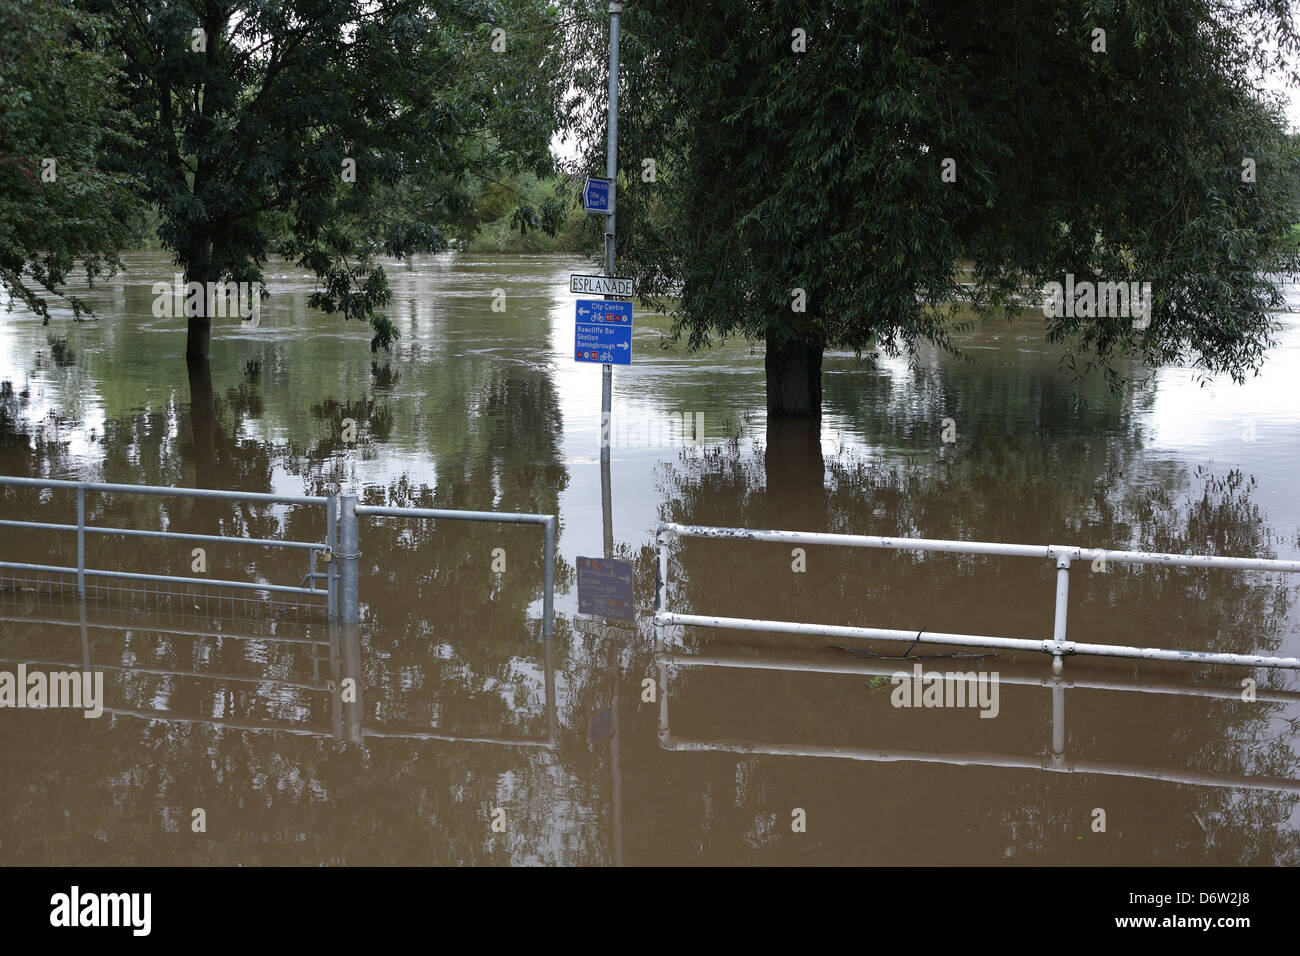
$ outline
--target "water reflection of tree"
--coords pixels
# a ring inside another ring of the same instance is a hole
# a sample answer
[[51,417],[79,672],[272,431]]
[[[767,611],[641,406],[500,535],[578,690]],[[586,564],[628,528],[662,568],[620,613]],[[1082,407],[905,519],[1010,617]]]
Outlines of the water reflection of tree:
[[[1296,862],[1300,848],[1288,819],[1294,796],[1163,785],[1109,777],[716,754],[670,754],[655,762],[646,739],[634,743],[658,773],[691,773],[690,788],[666,787],[665,818],[698,822],[680,837],[703,845],[706,859],[798,862],[797,849],[820,842],[820,862],[992,861],[1008,854],[1099,862],[1156,858],[1172,861]],[[1251,499],[1254,484],[1239,473],[1147,476],[1117,425],[1100,456],[1093,446],[1043,435],[976,442],[928,461],[886,464],[844,454],[827,461],[826,526],[833,531],[1274,557],[1277,540]],[[1050,636],[1053,592],[1049,562],[807,548],[808,573],[793,574],[788,547],[688,539],[673,553],[674,609],[735,616],[1037,637]],[[674,676],[674,732],[691,737],[920,750],[1044,754],[1051,739],[1050,694],[1004,685],[1001,718],[991,722],[893,709],[855,678],[771,672],[685,670]],[[1083,564],[1072,570],[1071,639],[1242,652],[1276,650],[1294,604],[1295,584],[1269,575],[1110,566],[1104,575]],[[1278,706],[1177,696],[1074,692],[1067,707],[1068,751],[1076,758],[1207,771],[1296,777],[1300,764]],[[780,517],[800,510],[768,491],[770,461],[732,445],[665,470],[663,517],[671,521],[744,527],[807,527]],[[823,648],[835,643],[691,629],[685,640],[705,651],[763,656],[765,648]],[[791,841],[787,808],[813,803],[822,829],[817,841]],[[1187,669],[1129,662],[1097,664],[1106,676],[1192,677]],[[1195,677],[1232,688],[1247,671],[1224,668],[1197,671]],[[1089,836],[1094,807],[1108,808],[1110,837]],[[1261,686],[1285,686],[1289,677],[1279,672],[1255,672]],[[903,645],[878,643],[881,654],[903,654]]]

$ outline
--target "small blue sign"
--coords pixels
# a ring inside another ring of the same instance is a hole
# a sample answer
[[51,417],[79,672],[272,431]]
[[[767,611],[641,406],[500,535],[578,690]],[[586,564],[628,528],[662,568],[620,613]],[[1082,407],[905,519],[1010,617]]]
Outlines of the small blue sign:
[[630,365],[632,349],[633,303],[605,300],[578,300],[576,304],[575,339],[575,360],[581,362]]
[[585,182],[583,194],[585,212],[607,214],[613,213],[614,199],[614,180],[588,177]]
[[631,562],[616,559],[581,557],[576,558],[579,605],[579,613],[595,615],[614,620],[634,621],[633,594],[633,566]]

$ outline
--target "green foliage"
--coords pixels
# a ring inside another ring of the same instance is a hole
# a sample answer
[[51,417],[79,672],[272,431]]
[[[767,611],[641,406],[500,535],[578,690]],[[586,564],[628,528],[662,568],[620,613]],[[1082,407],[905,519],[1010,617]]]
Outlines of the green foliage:
[[478,252],[509,253],[579,253],[587,251],[584,235],[585,218],[580,209],[575,212],[572,208],[572,192],[565,179],[558,177],[537,178],[531,174],[518,174],[500,183],[492,183],[482,190],[470,213],[458,226],[457,237],[465,248]]
[[[17,301],[49,322],[48,294],[58,295],[69,273],[80,263],[89,281],[116,264],[116,252],[127,243],[124,218],[135,213],[126,174],[101,167],[96,160],[101,147],[128,145],[127,128],[111,90],[118,73],[100,50],[106,23],[53,0],[14,0],[0,7],[0,285]],[[74,318],[90,311],[81,298],[69,296]]]
[[[992,6],[919,0],[776,2],[759,10],[745,0],[689,5],[667,0],[642,0],[624,9],[620,106],[619,255],[647,293],[675,317],[674,333],[701,347],[715,334],[861,350],[875,339],[890,355],[927,341],[952,350],[954,299],[971,294],[959,287],[953,264],[969,259],[978,309],[1018,312],[1015,296],[1054,280],[1150,281],[1154,297],[1153,321],[1144,329],[1125,317],[1048,319],[1049,336],[1108,370],[1119,356],[1134,354],[1149,363],[1186,362],[1239,377],[1262,362],[1281,297],[1272,271],[1297,269],[1296,249],[1286,242],[1300,171],[1296,150],[1285,140],[1280,108],[1257,93],[1251,71],[1275,63],[1264,37],[1283,58],[1298,48],[1288,5],[1259,0],[1244,4],[1018,0]],[[598,37],[578,49],[575,83],[581,95],[604,108],[603,44]],[[603,167],[603,114],[591,109],[584,124],[589,172]],[[657,159],[658,182],[644,184],[637,175],[643,156]],[[791,311],[791,289],[806,290],[807,312]],[[1242,182],[1242,159],[1256,160],[1256,182]],[[1106,30],[1106,52],[1093,52],[1093,30]],[[794,29],[806,30],[806,52],[792,50]],[[956,160],[956,182],[943,181],[943,160]],[[681,305],[671,308],[667,296],[679,284]]]
[[[449,243],[445,230],[472,202],[471,183],[509,169],[546,173],[558,94],[551,9],[541,0],[376,0],[258,0],[229,4],[198,0],[87,0],[92,9],[115,12],[112,38],[125,69],[127,101],[144,131],[140,146],[115,157],[145,182],[145,197],[161,216],[157,234],[192,280],[261,281],[262,265],[273,251],[316,273],[320,281],[310,305],[373,325],[372,349],[390,344],[398,332],[382,311],[390,296],[385,272],[375,259],[442,250]],[[505,50],[492,49],[495,29],[504,29]]]

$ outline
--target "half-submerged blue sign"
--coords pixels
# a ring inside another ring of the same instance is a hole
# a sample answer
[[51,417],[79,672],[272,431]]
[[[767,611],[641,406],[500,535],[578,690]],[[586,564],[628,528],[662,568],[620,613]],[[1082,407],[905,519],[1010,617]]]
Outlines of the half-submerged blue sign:
[[614,202],[614,185],[613,180],[600,178],[588,177],[585,182],[583,192],[584,208],[586,212],[593,213],[609,214],[613,212]]
[[604,300],[578,300],[576,304],[575,321],[575,360],[581,362],[630,365],[632,348],[633,303]]
[[615,559],[582,557],[576,558],[579,605],[579,613],[595,615],[614,620],[633,621],[633,566],[631,562]]

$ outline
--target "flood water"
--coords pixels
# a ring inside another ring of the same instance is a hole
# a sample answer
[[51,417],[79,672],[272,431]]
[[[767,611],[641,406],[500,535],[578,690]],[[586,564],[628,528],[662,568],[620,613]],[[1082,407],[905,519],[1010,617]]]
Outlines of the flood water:
[[[956,648],[700,628],[654,628],[655,528],[661,522],[1300,559],[1300,320],[1290,312],[1263,374],[1239,387],[1174,368],[1112,394],[1099,376],[1075,383],[1033,319],[990,323],[959,339],[974,362],[925,350],[916,360],[828,355],[821,441],[766,425],[761,352],[732,340],[695,355],[660,347],[665,321],[637,314],[634,365],[615,369],[611,485],[613,556],[635,563],[635,626],[579,616],[575,560],[605,554],[599,457],[601,367],[575,363],[569,273],[593,271],[579,259],[446,254],[388,267],[400,340],[390,355],[370,353],[368,329],[308,310],[311,277],[272,265],[258,326],[214,323],[211,396],[192,395],[183,360],[184,319],[154,317],[152,285],[175,274],[166,253],[131,253],[127,272],[84,293],[101,318],[46,326],[18,309],[0,320],[0,475],[317,495],[355,488],[366,503],[558,515],[555,628],[549,647],[542,630],[542,535],[540,527],[363,517],[359,536],[362,620],[355,636],[333,644],[318,601],[118,582],[78,604],[65,576],[8,571],[0,580],[0,665],[103,670],[106,713],[96,720],[70,710],[0,709],[0,857],[6,864],[521,864],[1300,863],[1300,691],[1295,672],[1071,656],[1057,682],[1047,655],[999,652],[980,658],[935,657]],[[1044,639],[1052,635],[1055,569],[1048,560],[960,556],[748,542],[683,539],[670,546],[669,606],[687,613]],[[1278,574],[1078,563],[1070,572],[1070,640],[1300,657],[1299,581]],[[88,494],[89,524],[322,542],[319,508]],[[92,568],[297,585],[308,571],[308,552],[214,543],[196,573],[191,542],[88,535],[86,562]],[[999,674],[997,708],[896,708],[890,674],[922,668]],[[75,535],[0,526],[0,561],[75,565]],[[0,519],[76,522],[75,493],[0,488]],[[356,677],[357,703],[340,706],[341,676]],[[1242,678],[1257,680],[1256,700],[1242,700]]]

